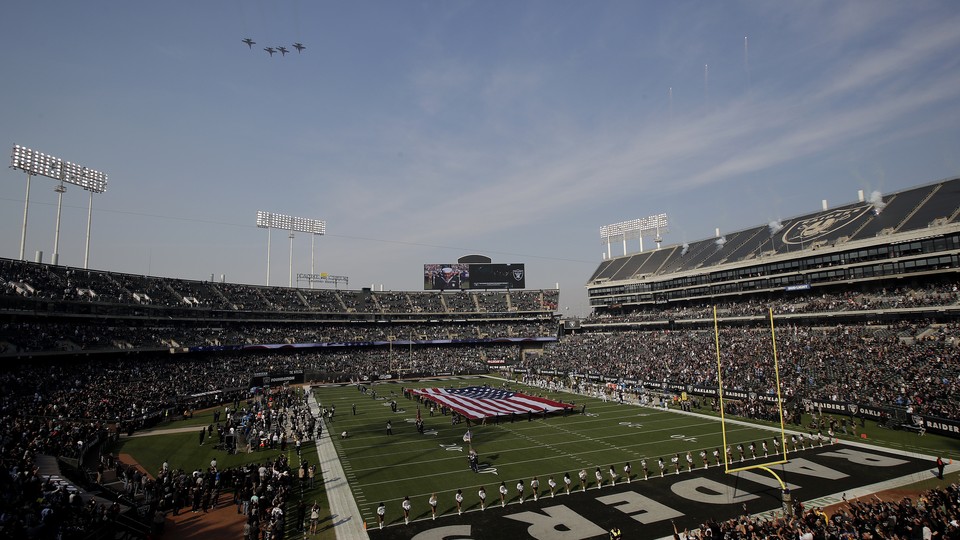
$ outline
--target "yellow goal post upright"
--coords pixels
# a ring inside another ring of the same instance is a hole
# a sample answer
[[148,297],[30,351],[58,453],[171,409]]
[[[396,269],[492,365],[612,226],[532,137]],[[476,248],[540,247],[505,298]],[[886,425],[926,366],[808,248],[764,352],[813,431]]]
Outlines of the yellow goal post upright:
[[717,369],[718,397],[719,401],[725,470],[725,473],[730,474],[756,469],[762,470],[770,474],[779,482],[781,489],[783,511],[787,515],[792,515],[792,502],[789,490],[784,482],[770,466],[785,464],[788,460],[782,396],[781,395],[780,374],[776,344],[776,336],[772,308],[768,308],[776,385],[777,407],[779,415],[780,427],[780,450],[779,459],[762,463],[733,468],[731,466],[731,457],[727,451],[728,447],[723,390],[723,380],[718,318],[716,305],[713,309]]

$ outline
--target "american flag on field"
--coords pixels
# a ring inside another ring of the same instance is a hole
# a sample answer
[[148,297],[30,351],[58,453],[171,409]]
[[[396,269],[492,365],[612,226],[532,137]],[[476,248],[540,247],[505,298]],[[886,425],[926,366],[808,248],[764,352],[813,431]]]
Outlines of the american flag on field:
[[508,416],[512,413],[523,414],[530,412],[537,413],[561,411],[565,408],[572,408],[572,405],[539,397],[531,396],[518,392],[482,386],[474,386],[462,388],[426,388],[412,391],[413,393],[444,406],[472,420],[496,416]]

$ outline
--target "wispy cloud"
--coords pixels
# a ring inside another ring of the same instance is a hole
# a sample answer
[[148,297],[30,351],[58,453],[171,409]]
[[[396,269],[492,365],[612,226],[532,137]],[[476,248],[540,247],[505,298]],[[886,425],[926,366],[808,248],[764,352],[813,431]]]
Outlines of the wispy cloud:
[[[505,230],[560,214],[575,214],[577,208],[594,205],[610,197],[627,197],[655,187],[676,192],[689,190],[790,163],[874,135],[889,140],[897,135],[886,132],[887,125],[903,126],[905,136],[919,131],[930,110],[954,101],[960,78],[954,70],[930,69],[931,64],[954,61],[953,51],[960,50],[960,34],[955,33],[956,21],[943,20],[921,32],[911,25],[888,44],[838,53],[836,60],[822,67],[823,78],[798,84],[794,91],[728,99],[710,112],[694,111],[678,114],[669,124],[657,123],[628,132],[621,127],[600,133],[580,123],[568,123],[565,130],[549,133],[530,126],[516,136],[527,140],[535,133],[540,142],[520,155],[496,144],[497,154],[464,150],[464,139],[448,144],[419,140],[415,144],[422,148],[433,146],[441,179],[427,167],[416,169],[428,179],[411,180],[419,185],[446,184],[451,188],[428,198],[435,205],[429,216],[413,214],[409,229],[439,241],[469,233],[481,222],[485,231]],[[485,111],[495,118],[519,101],[536,102],[535,92],[543,83],[541,77],[509,69],[484,77],[453,69],[421,79],[429,103],[443,103],[445,89],[460,92],[468,85],[485,78],[488,82],[476,91],[486,103]],[[406,201],[412,205],[425,203],[422,193]],[[902,85],[905,80],[922,81],[918,88]],[[439,229],[433,226],[437,219],[449,225]]]
[[[941,66],[927,64],[929,57],[938,57],[947,51],[960,49],[960,35],[957,31],[960,16],[926,23],[919,27],[914,25],[904,29],[903,34],[894,37],[893,42],[880,45],[873,49],[845,55],[839,59],[835,59],[833,69],[837,72],[832,81],[820,89],[815,99],[827,99],[838,95],[867,90],[876,85],[901,82],[903,87],[910,87],[922,82],[926,71],[934,72],[957,64],[957,58],[943,57]],[[922,71],[917,69],[917,64],[923,67]]]

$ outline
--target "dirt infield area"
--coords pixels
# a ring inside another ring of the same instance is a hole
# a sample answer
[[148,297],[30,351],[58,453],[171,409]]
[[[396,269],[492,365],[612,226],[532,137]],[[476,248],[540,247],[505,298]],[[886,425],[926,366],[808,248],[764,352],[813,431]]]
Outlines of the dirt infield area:
[[177,515],[167,512],[163,536],[180,540],[235,540],[243,538],[243,532],[244,520],[242,514],[238,514],[230,493],[222,493],[215,507],[205,513],[201,512],[194,513],[188,509],[184,509]]
[[[223,492],[213,507],[206,512],[193,512],[187,506],[180,510],[178,514],[166,512],[162,536],[166,538],[175,538],[179,540],[235,540],[243,538],[244,516],[237,511],[237,507],[233,502],[233,495],[229,492]],[[128,454],[121,454],[117,457],[123,463],[134,466],[149,477],[154,478]]]

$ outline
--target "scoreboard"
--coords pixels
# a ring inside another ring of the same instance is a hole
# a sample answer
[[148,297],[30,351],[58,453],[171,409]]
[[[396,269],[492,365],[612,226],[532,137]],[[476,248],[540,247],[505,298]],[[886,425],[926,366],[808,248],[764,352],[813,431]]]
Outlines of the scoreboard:
[[525,289],[525,267],[523,263],[500,264],[496,263],[447,263],[424,264],[424,290],[456,290],[479,289]]

